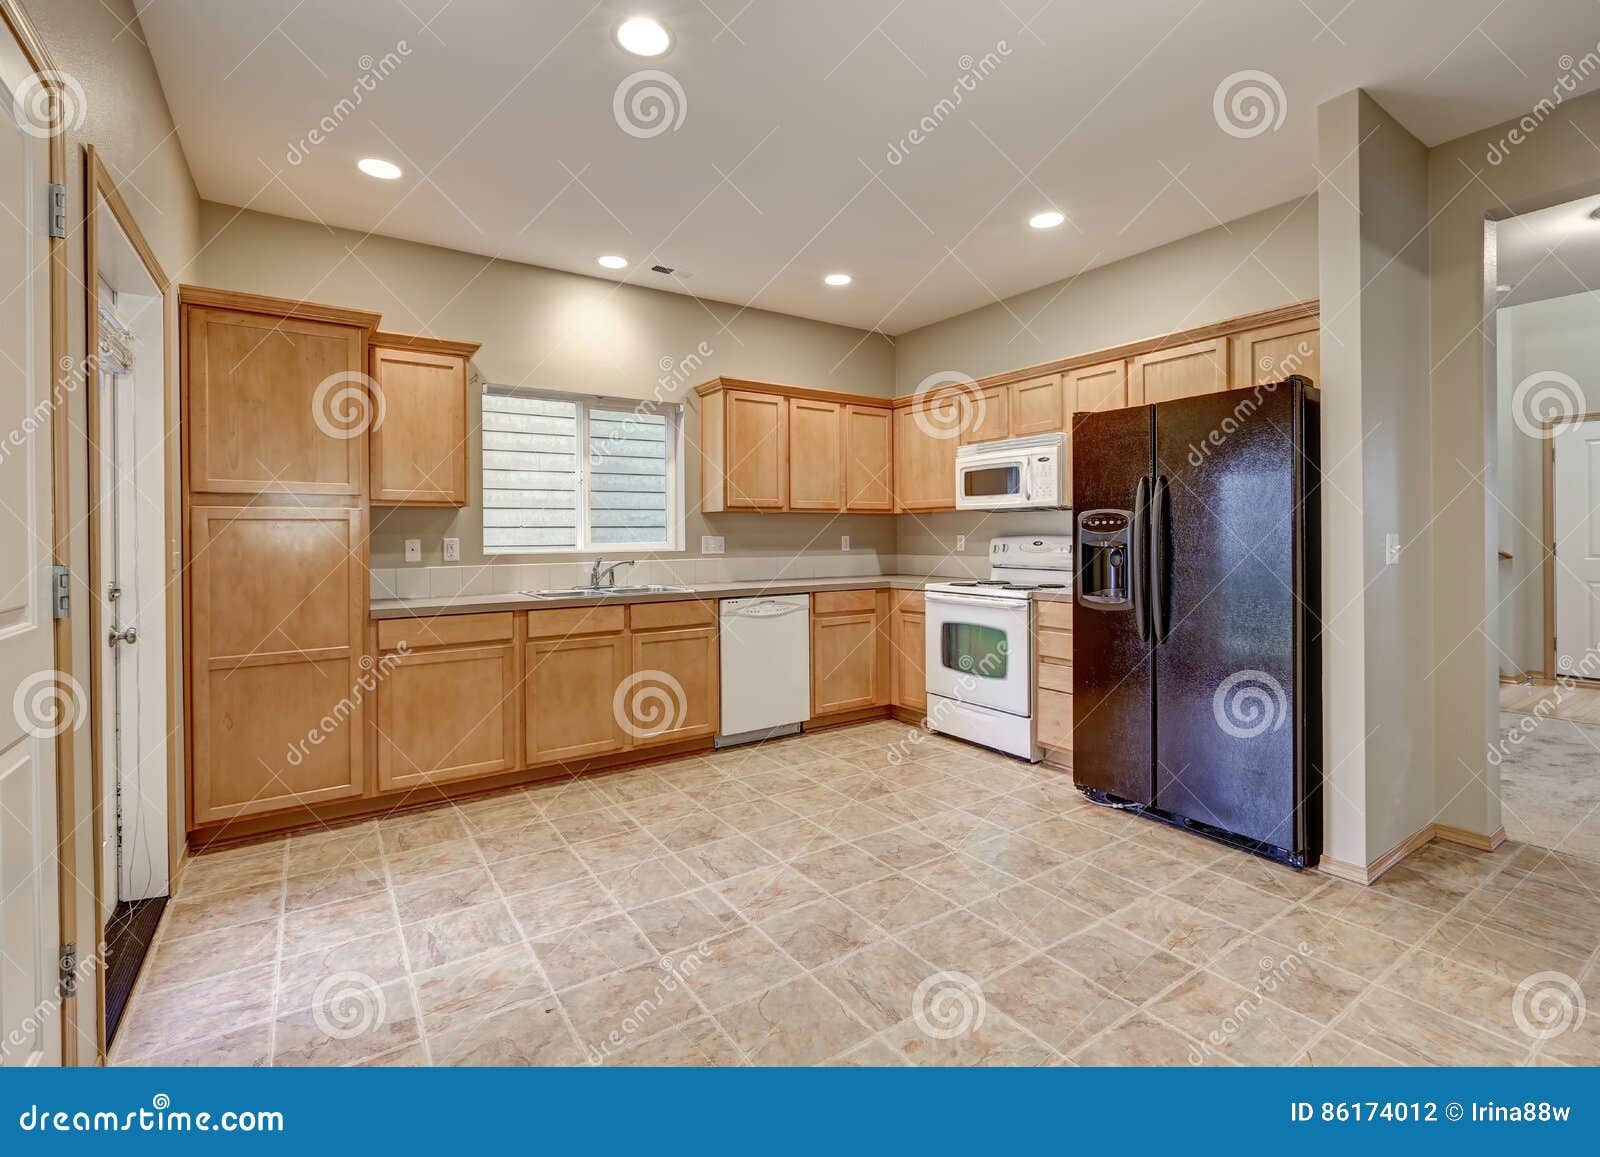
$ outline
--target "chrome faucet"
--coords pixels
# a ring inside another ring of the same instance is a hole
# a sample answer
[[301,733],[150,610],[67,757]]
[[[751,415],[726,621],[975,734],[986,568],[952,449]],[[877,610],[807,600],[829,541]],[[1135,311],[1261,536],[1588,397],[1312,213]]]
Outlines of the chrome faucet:
[[597,558],[592,565],[590,577],[590,588],[597,590],[608,588],[614,585],[615,573],[618,568],[633,565],[633,560],[624,560],[607,565],[603,558]]

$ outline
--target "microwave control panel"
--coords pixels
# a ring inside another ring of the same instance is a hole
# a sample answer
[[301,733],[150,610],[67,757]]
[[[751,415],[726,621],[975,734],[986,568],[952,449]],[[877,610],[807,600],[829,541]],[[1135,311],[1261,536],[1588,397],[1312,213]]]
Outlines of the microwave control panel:
[[1025,467],[1028,475],[1028,484],[1024,492],[1030,495],[1033,501],[1041,504],[1054,505],[1059,501],[1059,489],[1060,479],[1059,458],[1052,454],[1038,454],[1028,457]]

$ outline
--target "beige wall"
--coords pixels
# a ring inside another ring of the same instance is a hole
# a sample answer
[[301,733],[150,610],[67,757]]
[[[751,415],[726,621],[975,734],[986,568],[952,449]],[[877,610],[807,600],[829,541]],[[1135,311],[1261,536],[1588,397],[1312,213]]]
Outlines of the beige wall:
[[[138,34],[132,0],[35,0],[26,6],[57,69],[73,76],[85,94],[82,125],[67,135],[69,353],[78,366],[85,360],[85,266],[82,146],[95,145],[168,277],[175,281],[187,276],[199,239],[199,202],[155,70]],[[93,596],[86,586],[89,556],[86,430],[88,394],[79,378],[66,405],[73,449],[70,464],[71,559],[75,576],[72,668],[87,686],[89,680],[91,639],[87,609]],[[87,726],[75,731],[73,777],[80,814],[74,871],[78,924],[74,934],[83,955],[95,943],[93,887],[96,836],[85,820],[92,799],[90,733]],[[93,997],[82,1001],[78,1016],[80,1063],[94,1063],[96,1014]],[[169,396],[176,398],[176,313],[169,304]],[[176,833],[182,829],[182,798],[168,810]],[[180,762],[182,744],[173,739]],[[175,488],[168,502],[178,501]]]
[[910,394],[930,374],[949,370],[978,378],[1317,296],[1317,198],[1309,197],[1242,218],[1169,244],[899,336],[895,348],[896,395]]
[[[888,397],[893,383],[893,346],[883,335],[521,264],[206,203],[202,207],[204,249],[198,279],[208,286],[300,298],[381,312],[385,328],[484,343],[473,364],[488,382],[686,403],[686,557],[698,557],[701,534],[723,535],[728,555],[838,552],[840,535],[850,534],[853,552],[894,553],[894,519],[887,516],[699,515],[699,414],[691,385],[719,374]],[[462,562],[561,562],[572,555],[483,556],[476,472],[472,474],[474,504],[461,510],[373,510],[372,561],[376,567],[403,567],[403,540],[423,538],[423,565],[439,565],[442,537],[462,538]],[[472,462],[479,462],[479,438],[474,434]]]

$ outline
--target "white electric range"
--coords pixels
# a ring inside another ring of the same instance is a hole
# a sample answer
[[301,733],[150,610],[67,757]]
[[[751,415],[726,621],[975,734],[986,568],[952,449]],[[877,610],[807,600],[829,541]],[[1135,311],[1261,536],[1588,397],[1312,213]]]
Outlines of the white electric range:
[[933,582],[926,585],[926,680],[929,728],[1037,762],[1041,757],[1034,726],[1033,594],[1037,591],[1070,591],[1074,566],[1071,535],[999,536],[989,543],[989,579]]

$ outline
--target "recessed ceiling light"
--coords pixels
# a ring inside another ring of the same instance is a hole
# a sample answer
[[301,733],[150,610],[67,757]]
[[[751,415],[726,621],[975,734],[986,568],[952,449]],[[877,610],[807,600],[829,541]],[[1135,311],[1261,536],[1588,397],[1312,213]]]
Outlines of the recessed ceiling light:
[[827,285],[836,287],[850,285],[853,280],[852,276],[846,273],[833,273],[825,276],[824,280]]
[[671,39],[664,27],[653,19],[646,17],[634,17],[627,20],[618,27],[615,34],[618,42],[625,50],[636,55],[650,57],[661,55],[670,47]]
[[1064,214],[1054,210],[1038,212],[1029,218],[1029,225],[1036,229],[1049,229],[1061,225],[1065,219]]
[[385,180],[394,180],[399,178],[404,174],[399,166],[389,161],[378,158],[369,157],[358,160],[357,166],[360,171],[372,177]]
[[604,267],[610,269],[619,269],[626,268],[629,263],[627,259],[623,257],[615,255],[603,255],[597,259],[599,264]]

